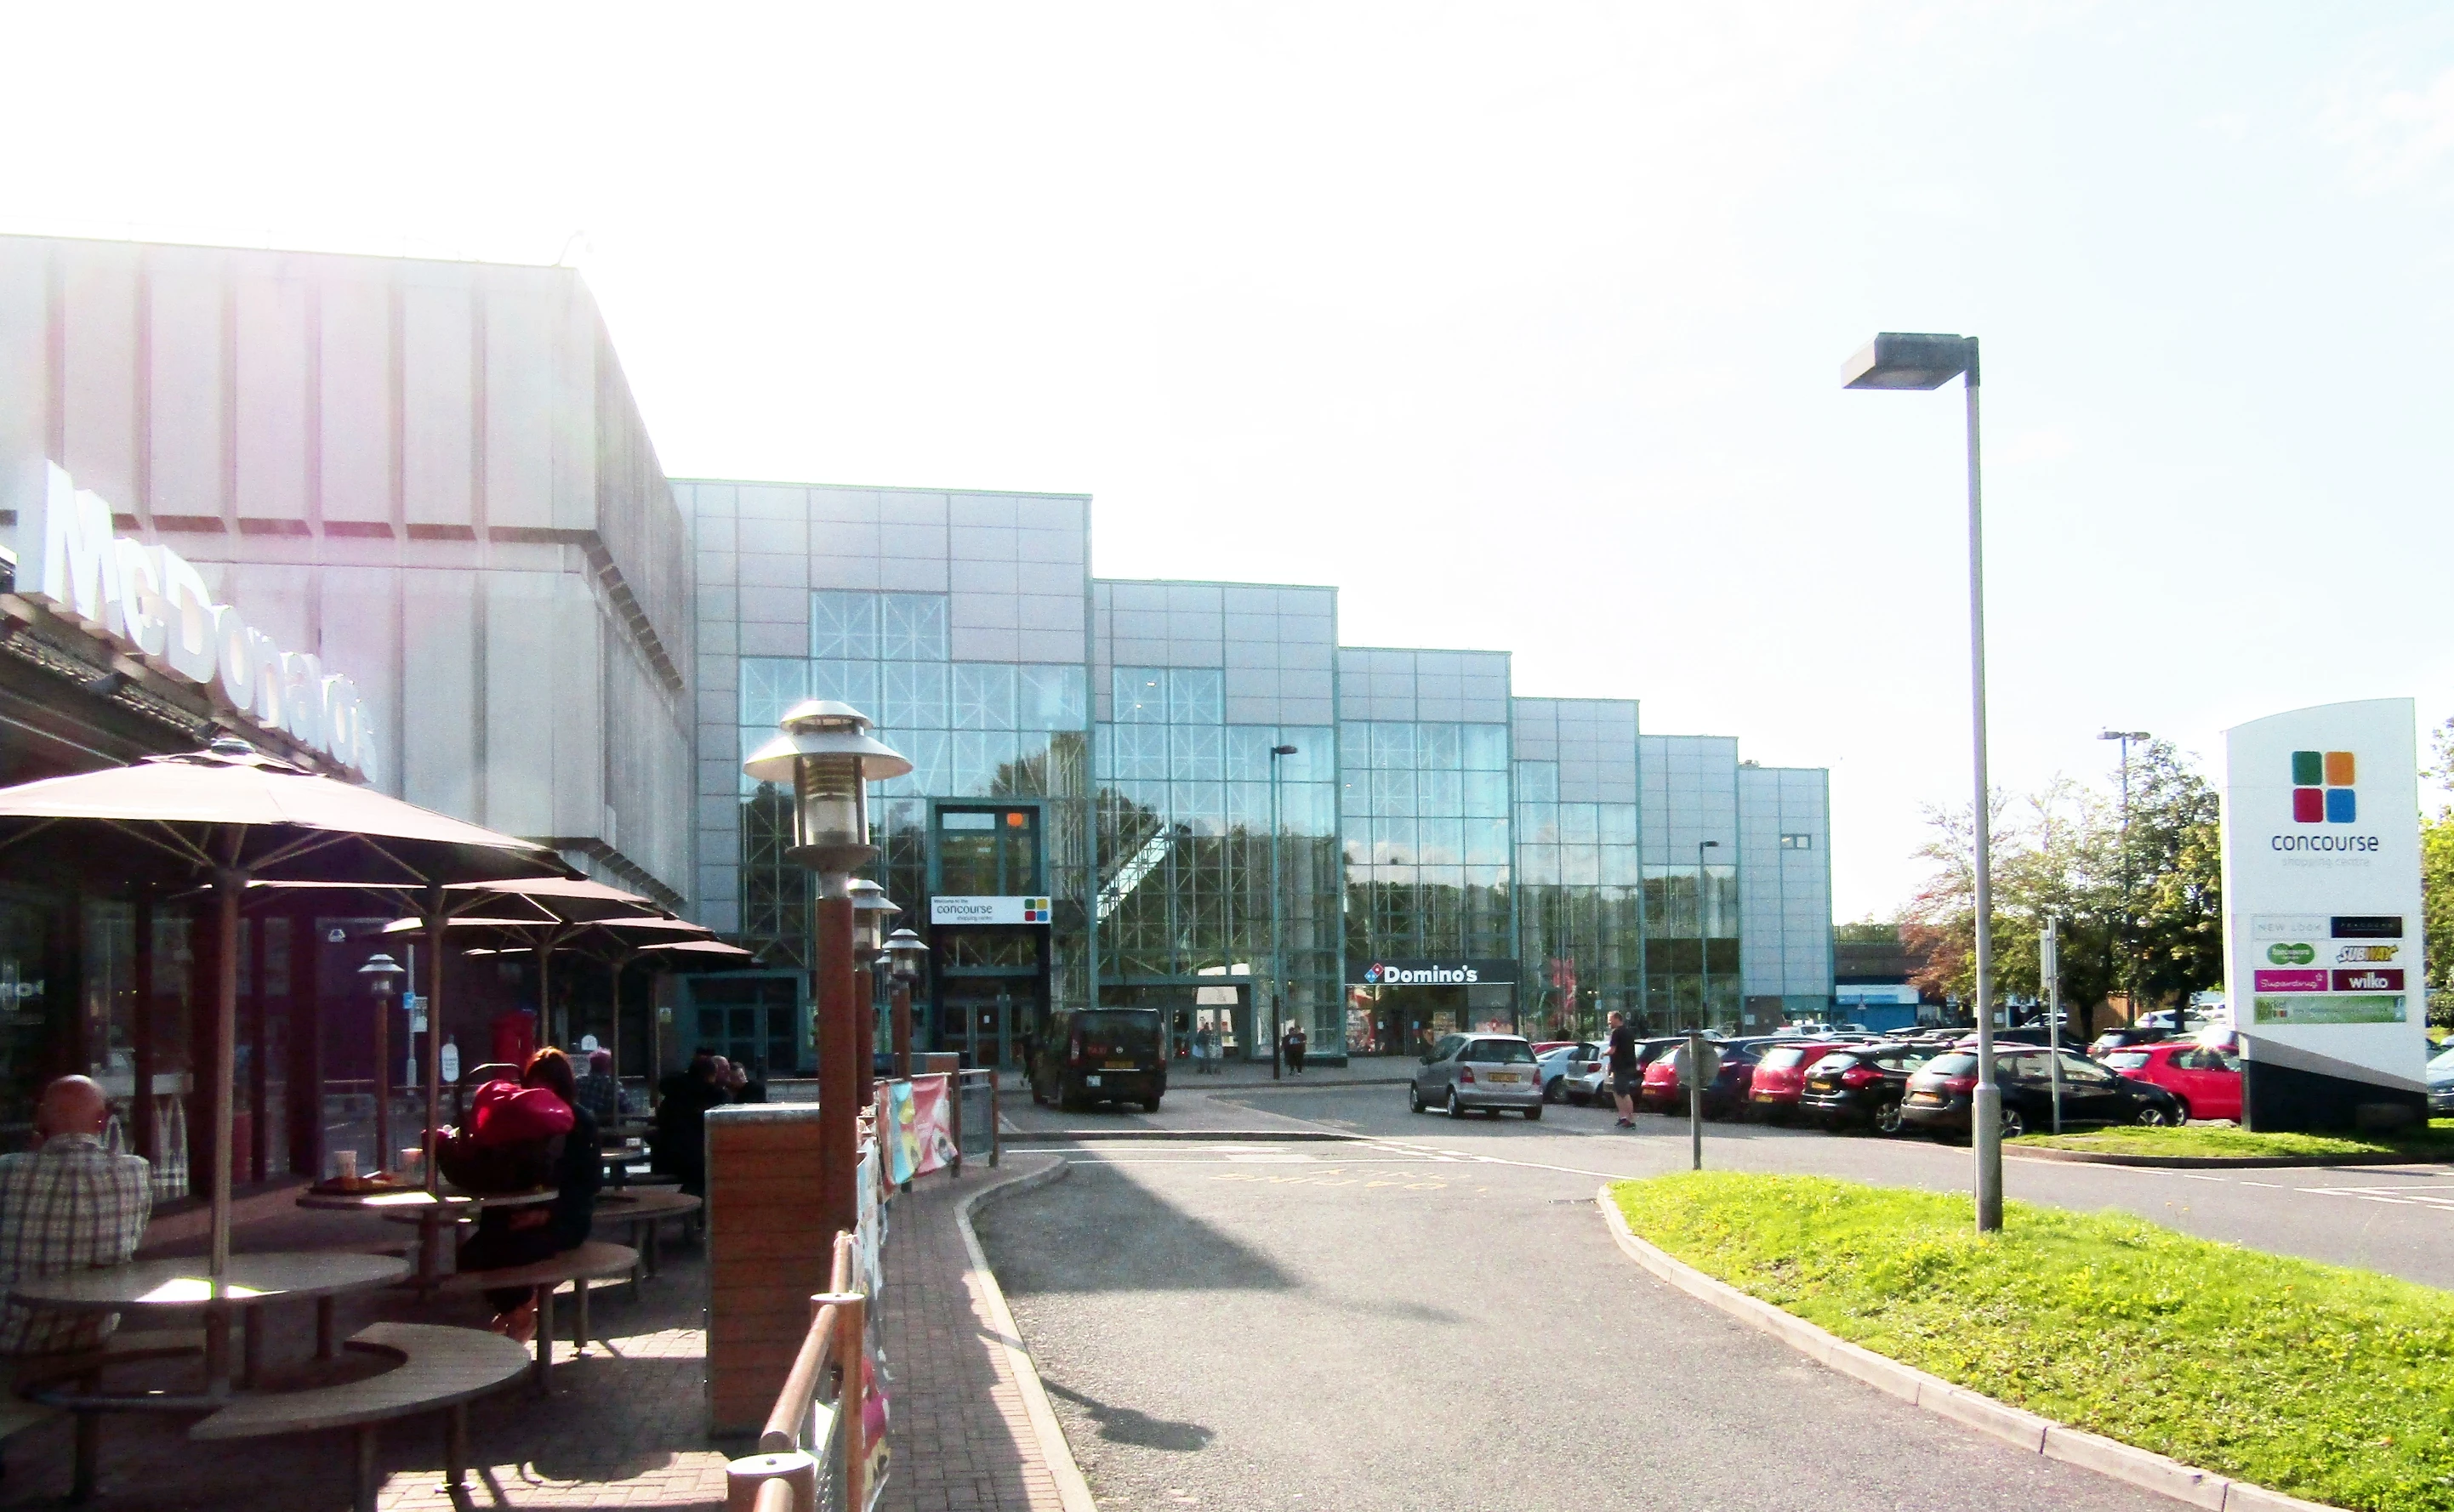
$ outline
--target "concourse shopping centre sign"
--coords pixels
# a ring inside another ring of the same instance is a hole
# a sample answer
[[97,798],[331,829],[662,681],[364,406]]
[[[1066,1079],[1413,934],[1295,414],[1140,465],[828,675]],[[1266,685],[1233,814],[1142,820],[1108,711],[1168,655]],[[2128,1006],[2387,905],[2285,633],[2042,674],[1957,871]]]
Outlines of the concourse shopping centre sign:
[[2228,993],[2253,1066],[2269,1064],[2322,1077],[2407,1091],[2423,1089],[2426,995],[2422,914],[2414,704],[2389,699],[2323,706],[2271,716],[2227,730],[2223,821],[2224,931]]
[[198,570],[172,549],[112,534],[112,507],[93,491],[77,488],[67,470],[50,462],[43,489],[20,511],[15,591],[87,627],[163,674],[207,690],[213,702],[257,727],[281,732],[371,782],[374,780],[376,744],[368,707],[351,679],[328,672],[315,655],[284,650],[231,606],[213,603]]

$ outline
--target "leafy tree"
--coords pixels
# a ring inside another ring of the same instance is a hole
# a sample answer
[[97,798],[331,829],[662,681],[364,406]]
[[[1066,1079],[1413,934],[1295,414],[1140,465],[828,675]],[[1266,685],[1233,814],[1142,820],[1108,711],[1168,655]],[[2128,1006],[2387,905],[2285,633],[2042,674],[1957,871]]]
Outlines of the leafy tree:
[[1836,925],[1834,928],[1834,942],[1840,944],[1892,944],[1899,939],[1899,926],[1896,922],[1869,917],[1863,920]]
[[[2454,1004],[2440,1009],[2436,1002],[2438,992],[2454,985],[2454,806],[2441,803],[2435,816],[2423,818],[2421,830],[2424,931],[2427,984],[2431,998],[2429,1022],[2441,1025],[2454,1024]],[[2423,773],[2443,786],[2454,786],[2454,718],[2432,731],[2433,763]]]
[[[2129,889],[2122,954],[2134,966],[2142,1000],[2160,1004],[2186,1002],[2191,993],[2219,986],[2224,979],[2222,923],[2220,802],[2214,789],[2167,741],[2153,740],[2134,756],[2131,777],[2131,816],[2117,889],[2126,876]],[[2119,972],[2114,985],[2125,985],[2131,971]]]

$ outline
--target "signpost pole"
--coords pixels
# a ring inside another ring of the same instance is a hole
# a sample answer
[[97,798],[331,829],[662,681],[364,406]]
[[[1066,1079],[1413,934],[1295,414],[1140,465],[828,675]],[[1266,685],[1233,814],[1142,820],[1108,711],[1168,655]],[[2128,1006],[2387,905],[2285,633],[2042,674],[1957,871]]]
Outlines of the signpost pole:
[[2058,920],[2048,919],[2041,939],[2041,973],[2046,991],[2053,1133],[2062,1133],[2062,1081],[2059,1058],[2061,1011],[2059,988]]
[[1700,1027],[1691,1028],[1688,1043],[1688,1058],[1685,1069],[1689,1085],[1691,1150],[1691,1169],[1700,1171],[1702,1146],[1701,1091],[1704,1079],[1702,1033]]

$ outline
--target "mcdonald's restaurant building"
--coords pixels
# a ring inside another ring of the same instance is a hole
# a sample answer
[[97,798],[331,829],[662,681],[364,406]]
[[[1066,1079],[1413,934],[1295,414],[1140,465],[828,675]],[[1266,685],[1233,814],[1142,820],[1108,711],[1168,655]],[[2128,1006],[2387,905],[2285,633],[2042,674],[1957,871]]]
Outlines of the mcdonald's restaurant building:
[[[881,883],[935,947],[919,1010],[925,1043],[1008,1064],[1052,1010],[1093,1003],[1160,1007],[1180,1050],[1205,1025],[1236,1055],[1267,1058],[1273,1026],[1301,1023],[1317,1057],[1406,1053],[1445,1027],[1503,1023],[1543,1036],[1587,1029],[1608,1009],[1751,1026],[1826,1008],[1832,992],[1825,774],[1744,762],[1733,738],[1644,732],[1634,700],[1519,697],[1507,651],[1344,646],[1334,587],[1096,579],[1087,496],[667,478],[593,300],[574,269],[56,238],[0,237],[0,778],[15,782],[194,747],[217,732],[469,821],[549,844],[593,875],[674,907],[759,952],[759,969],[624,985],[623,1044],[658,1047],[635,1080],[701,1044],[787,1076],[811,1065],[806,878],[786,862],[782,796],[742,778],[741,754],[799,697],[842,697],[915,766],[873,794]],[[0,1147],[23,1134],[41,1081],[71,1069],[102,1077],[166,1189],[199,1178],[181,1133],[199,1120],[200,987],[212,965],[184,898],[135,896],[111,879],[48,873],[0,853]],[[382,910],[369,905],[251,915],[243,944],[239,1180],[317,1170],[372,1105],[368,1018],[384,1010],[360,976]],[[497,1015],[541,1007],[550,1038],[608,1037],[602,969],[555,967],[551,1005],[527,965],[456,959],[444,1018],[412,1052],[480,1043]]]

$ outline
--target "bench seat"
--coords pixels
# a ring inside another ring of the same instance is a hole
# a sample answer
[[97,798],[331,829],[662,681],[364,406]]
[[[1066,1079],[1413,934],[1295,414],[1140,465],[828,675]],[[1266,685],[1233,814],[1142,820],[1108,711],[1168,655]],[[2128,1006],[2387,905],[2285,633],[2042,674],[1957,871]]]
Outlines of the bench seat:
[[392,1356],[399,1363],[380,1374],[330,1386],[242,1398],[191,1426],[190,1437],[201,1441],[226,1441],[348,1427],[353,1430],[356,1459],[354,1505],[361,1512],[372,1512],[376,1504],[374,1479],[377,1424],[438,1410],[448,1412],[446,1486],[457,1503],[465,1490],[467,1460],[466,1403],[514,1382],[528,1367],[527,1352],[515,1342],[483,1330],[418,1323],[378,1322],[348,1340],[346,1348]]
[[600,1194],[593,1217],[598,1225],[628,1224],[632,1244],[642,1256],[642,1265],[633,1272],[632,1297],[636,1298],[639,1281],[655,1277],[660,1269],[658,1228],[664,1219],[692,1219],[703,1206],[701,1199],[669,1188],[644,1189],[613,1189]]
[[568,1282],[575,1290],[574,1348],[583,1352],[592,1336],[589,1322],[589,1281],[627,1276],[638,1263],[638,1251],[629,1246],[591,1239],[574,1248],[524,1265],[457,1272],[441,1280],[437,1289],[445,1295],[466,1295],[493,1290],[530,1289],[535,1294],[538,1305],[533,1375],[540,1393],[551,1389],[554,1291]]

